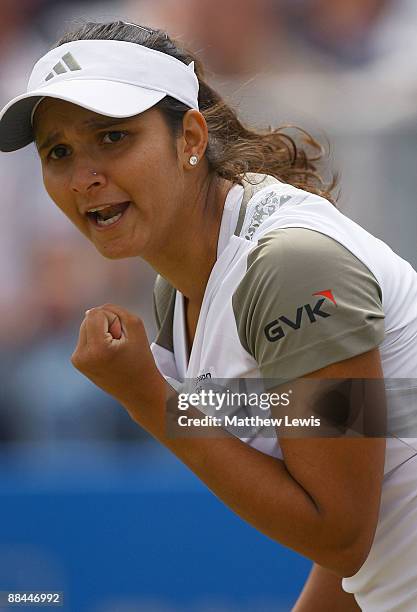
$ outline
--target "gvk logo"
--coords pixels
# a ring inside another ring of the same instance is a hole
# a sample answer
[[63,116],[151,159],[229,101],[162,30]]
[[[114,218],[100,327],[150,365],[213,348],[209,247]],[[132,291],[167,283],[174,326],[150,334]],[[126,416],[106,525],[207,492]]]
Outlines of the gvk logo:
[[326,318],[332,316],[331,314],[321,309],[322,305],[327,299],[337,306],[336,302],[333,295],[332,290],[328,289],[327,290],[319,291],[312,294],[314,296],[324,296],[313,305],[309,304],[306,304],[297,308],[295,319],[295,321],[283,315],[272,321],[265,326],[264,330],[266,337],[270,342],[274,342],[283,338],[286,334],[282,325],[283,324],[291,329],[296,330],[300,329],[302,324],[305,319],[304,312],[306,313],[309,324],[317,322],[317,317]]

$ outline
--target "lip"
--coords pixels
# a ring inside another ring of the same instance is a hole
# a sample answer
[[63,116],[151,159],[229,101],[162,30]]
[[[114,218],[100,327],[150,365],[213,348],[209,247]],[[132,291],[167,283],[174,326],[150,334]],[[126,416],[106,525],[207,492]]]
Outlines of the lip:
[[100,204],[98,204],[98,203],[83,210],[82,209],[82,214],[87,215],[87,213],[91,210],[98,208],[103,208],[105,207],[118,205],[127,203],[131,204],[131,202],[129,201],[116,201],[114,202],[107,202]]
[[[120,218],[114,223],[110,225],[104,226],[99,226],[90,215],[86,215],[88,211],[85,213],[89,223],[94,229],[96,231],[102,232],[104,231],[108,231],[118,226],[126,216],[131,207],[131,203],[129,200],[129,204],[127,207],[123,212]],[[96,205],[95,207],[92,208],[96,208]],[[128,202],[123,202],[126,203]]]

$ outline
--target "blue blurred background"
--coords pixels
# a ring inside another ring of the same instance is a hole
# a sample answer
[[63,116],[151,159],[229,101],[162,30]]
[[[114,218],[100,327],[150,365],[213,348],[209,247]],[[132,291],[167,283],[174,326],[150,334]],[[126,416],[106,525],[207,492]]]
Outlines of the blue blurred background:
[[[195,612],[261,612],[290,610],[308,573],[311,563],[263,537],[228,510],[183,466],[132,423],[118,404],[83,377],[69,364],[85,309],[106,302],[118,303],[143,317],[151,340],[155,332],[151,309],[154,274],[141,260],[109,261],[101,258],[57,210],[44,191],[35,149],[31,146],[22,151],[0,157],[0,510],[0,590],[59,590],[65,593],[65,610],[101,612]],[[110,21],[115,18],[163,28],[196,52],[206,65],[208,79],[251,125],[262,127],[292,123],[308,129],[320,140],[330,142],[332,167],[341,172],[339,207],[417,267],[417,69],[417,3],[413,0],[130,0],[124,1],[0,0],[0,106],[24,90],[33,63],[68,29],[87,19]]]
[[64,591],[65,610],[104,612],[256,612],[283,612],[290,609],[308,573],[310,563],[261,535],[233,514],[175,459],[154,445],[147,442],[140,444],[61,444],[58,452],[32,445],[2,453],[1,481],[0,572],[1,589]]

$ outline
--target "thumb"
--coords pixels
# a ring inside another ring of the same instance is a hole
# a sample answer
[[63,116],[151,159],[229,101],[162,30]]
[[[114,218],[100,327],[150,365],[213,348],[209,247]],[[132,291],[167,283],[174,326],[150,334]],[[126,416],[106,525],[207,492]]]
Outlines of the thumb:
[[109,327],[109,331],[113,338],[116,339],[120,339],[122,335],[122,330],[120,318],[115,314],[113,312],[113,320],[110,324]]
[[117,314],[101,308],[95,308],[86,311],[85,315],[87,342],[90,344],[97,343],[101,344],[109,332],[113,339],[120,339],[122,336],[122,331],[121,322]]

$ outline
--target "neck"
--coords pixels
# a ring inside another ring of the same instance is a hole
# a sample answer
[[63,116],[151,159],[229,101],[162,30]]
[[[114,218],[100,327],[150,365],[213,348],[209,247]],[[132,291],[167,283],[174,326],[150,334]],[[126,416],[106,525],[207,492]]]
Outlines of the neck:
[[205,289],[212,269],[216,261],[218,240],[222,216],[227,193],[234,184],[217,176],[211,176],[204,184],[196,195],[194,204],[188,208],[184,208],[186,217],[179,221],[178,225],[181,229],[171,237],[163,251],[158,253],[157,261],[153,262],[149,261],[154,269],[166,279],[173,286],[183,294],[189,303],[195,306],[200,306],[203,300]]

